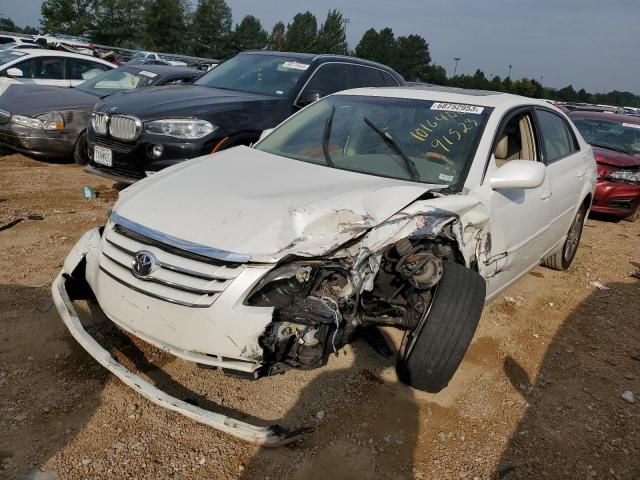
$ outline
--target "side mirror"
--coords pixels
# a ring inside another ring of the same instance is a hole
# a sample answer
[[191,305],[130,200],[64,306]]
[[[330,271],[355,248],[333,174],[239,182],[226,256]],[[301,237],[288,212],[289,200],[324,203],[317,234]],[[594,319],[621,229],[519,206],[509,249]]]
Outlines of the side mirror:
[[267,129],[263,130],[260,136],[258,141],[262,140],[264,138],[270,134],[274,129],[272,127],[271,129]]
[[295,104],[300,108],[306,107],[306,106],[311,104],[319,100],[325,96],[322,92],[314,90],[303,92],[303,93]]
[[17,68],[13,67],[15,68],[9,68],[6,72],[7,76],[12,77],[19,77],[19,78],[23,77],[23,72],[21,69]]
[[495,170],[489,181],[491,188],[495,190],[504,189],[530,189],[539,187],[544,181],[546,174],[546,167],[541,163],[528,160],[512,160]]

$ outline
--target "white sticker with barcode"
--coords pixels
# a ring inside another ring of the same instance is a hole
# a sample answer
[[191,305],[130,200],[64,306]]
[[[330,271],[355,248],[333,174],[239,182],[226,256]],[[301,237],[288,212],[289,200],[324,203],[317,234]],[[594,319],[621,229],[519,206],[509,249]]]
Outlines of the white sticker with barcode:
[[431,110],[451,111],[460,113],[481,114],[485,108],[478,106],[465,104],[449,103],[440,102],[436,102],[431,106]]
[[640,129],[640,124],[623,123],[622,125],[625,127]]
[[157,74],[152,72],[142,70],[141,69],[140,74],[148,77],[153,78],[157,76]]
[[294,61],[289,61],[282,64],[283,68],[288,68],[302,70],[306,70],[308,69],[310,65],[308,64],[299,63]]

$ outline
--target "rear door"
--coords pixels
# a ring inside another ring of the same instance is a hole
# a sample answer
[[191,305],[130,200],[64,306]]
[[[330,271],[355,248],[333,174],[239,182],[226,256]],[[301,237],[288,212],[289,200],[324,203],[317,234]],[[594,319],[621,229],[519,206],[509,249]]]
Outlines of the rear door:
[[35,84],[52,86],[67,87],[71,85],[65,77],[65,60],[63,57],[47,56],[38,56],[17,63],[11,66],[22,70],[22,77],[18,79],[20,83],[27,84]]
[[550,235],[553,240],[552,250],[561,244],[571,225],[578,205],[581,201],[581,195],[584,177],[587,173],[583,153],[579,149],[577,140],[566,120],[559,114],[549,109],[543,108],[536,108],[536,118],[540,134],[542,157],[547,169],[547,177],[550,182],[550,189],[553,199],[551,203],[553,210],[549,225]]
[[70,86],[75,86],[105,71],[110,69],[109,66],[91,60],[72,58],[66,58],[66,77],[69,81]]

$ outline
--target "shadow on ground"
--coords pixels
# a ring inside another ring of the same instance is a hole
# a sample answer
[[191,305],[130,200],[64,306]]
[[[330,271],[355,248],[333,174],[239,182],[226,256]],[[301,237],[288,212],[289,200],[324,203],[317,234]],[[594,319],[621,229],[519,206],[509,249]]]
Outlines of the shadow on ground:
[[[530,379],[524,369],[511,357],[504,362],[505,373],[522,394],[529,405],[521,422],[511,438],[495,472],[496,479],[571,478],[605,478],[640,479],[640,356],[640,282],[631,278],[630,283],[609,283],[610,290],[604,291],[597,290],[577,307],[558,330],[543,360],[536,379]],[[626,403],[620,396],[628,389],[636,394],[636,404]]]

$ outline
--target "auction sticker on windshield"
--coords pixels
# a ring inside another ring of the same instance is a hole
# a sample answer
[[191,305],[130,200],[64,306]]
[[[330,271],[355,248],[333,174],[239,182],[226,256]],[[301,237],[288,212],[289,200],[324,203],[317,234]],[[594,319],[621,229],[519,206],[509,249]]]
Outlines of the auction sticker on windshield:
[[152,72],[142,70],[141,69],[140,74],[148,77],[153,78],[157,76],[157,74]]
[[112,150],[102,147],[96,145],[94,148],[94,162],[100,164],[111,167],[113,162],[112,159]]
[[310,65],[309,64],[305,64],[292,61],[289,61],[282,64],[282,67],[287,68],[289,68],[301,70],[306,70],[308,69]]
[[431,110],[453,111],[455,112],[475,114],[481,114],[485,108],[473,105],[452,103],[436,102],[431,106]]

